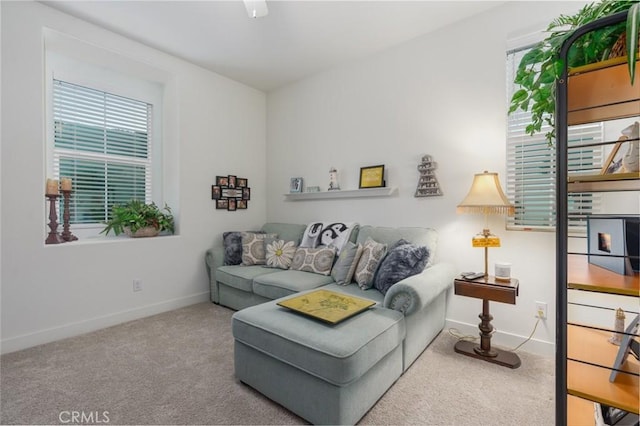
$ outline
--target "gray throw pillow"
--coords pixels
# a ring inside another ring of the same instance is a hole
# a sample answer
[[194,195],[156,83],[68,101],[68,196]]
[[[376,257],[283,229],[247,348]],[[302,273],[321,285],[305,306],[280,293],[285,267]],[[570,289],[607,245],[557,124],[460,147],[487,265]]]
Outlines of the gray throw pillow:
[[351,283],[359,259],[362,253],[363,249],[360,244],[355,244],[351,242],[347,242],[345,246],[342,249],[339,256],[331,270],[331,275],[335,282],[340,285],[347,285]]
[[374,287],[384,294],[396,283],[408,277],[419,273],[423,271],[429,259],[429,250],[424,246],[419,246],[408,244],[396,245],[381,262],[374,281]]
[[237,231],[230,232],[224,232],[223,235],[224,259],[223,262],[224,265],[237,265],[241,264],[242,260],[242,241],[241,232]]

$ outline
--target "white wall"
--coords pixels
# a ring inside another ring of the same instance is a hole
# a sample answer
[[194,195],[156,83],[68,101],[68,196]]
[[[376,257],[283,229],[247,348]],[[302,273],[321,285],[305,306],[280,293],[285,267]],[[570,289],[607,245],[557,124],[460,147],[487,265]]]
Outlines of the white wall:
[[[2,352],[7,352],[208,299],[209,291],[203,259],[204,252],[223,231],[259,226],[266,219],[265,178],[265,97],[263,93],[56,11],[37,2],[2,2],[2,64],[1,253],[1,332]],[[46,247],[44,184],[45,180],[44,81],[43,27],[60,31],[154,67],[173,77],[168,92],[172,109],[165,112],[165,134],[173,148],[167,161],[176,167],[175,177],[163,187],[178,218],[179,236],[134,240],[122,239],[105,243],[89,243],[82,241]],[[216,175],[227,174],[247,177],[253,194],[247,210],[232,212],[216,210],[209,193]],[[143,279],[143,292],[132,293],[132,279]]]
[[[267,161],[268,179],[267,216],[269,220],[304,223],[318,219],[355,220],[362,224],[394,226],[427,226],[436,228],[440,233],[439,260],[454,263],[459,271],[483,270],[483,250],[471,248],[470,238],[482,229],[483,217],[472,215],[456,215],[456,206],[466,195],[474,174],[486,170],[499,172],[504,186],[505,169],[506,100],[505,54],[508,40],[541,29],[561,13],[575,13],[583,3],[571,2],[511,2],[485,13],[370,57],[333,69],[270,93],[267,99]],[[524,348],[552,355],[555,336],[555,233],[505,231],[503,218],[491,218],[490,227],[502,240],[502,248],[490,249],[489,260],[491,271],[496,260],[513,262],[512,275],[520,279],[520,290],[516,306],[492,302],[493,325],[499,330],[493,342],[513,347],[531,333],[534,325],[535,301],[548,302],[550,318],[539,325],[533,341]],[[328,169],[333,166],[339,170],[341,189],[357,189],[360,166],[384,164],[388,171],[387,185],[399,187],[399,195],[389,198],[287,202],[282,195],[288,191],[289,177],[302,176],[306,185],[318,185],[325,191],[328,185]],[[449,324],[476,335],[481,300],[451,296],[447,316]],[[431,154],[438,164],[437,174],[444,196],[432,198],[413,198],[419,176],[416,168],[423,154]]]

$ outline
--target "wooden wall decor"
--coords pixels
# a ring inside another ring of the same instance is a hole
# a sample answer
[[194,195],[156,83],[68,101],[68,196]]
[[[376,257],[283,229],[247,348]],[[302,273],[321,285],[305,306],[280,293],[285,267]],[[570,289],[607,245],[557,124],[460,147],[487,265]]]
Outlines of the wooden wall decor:
[[247,209],[250,198],[250,191],[247,178],[239,178],[234,175],[216,176],[216,184],[211,186],[211,197],[216,203],[216,209],[221,209],[231,211],[235,211],[239,209]]
[[435,175],[436,164],[430,155],[424,155],[421,162],[417,167],[420,175],[415,195],[415,197],[421,197],[438,196],[443,195],[437,179]]

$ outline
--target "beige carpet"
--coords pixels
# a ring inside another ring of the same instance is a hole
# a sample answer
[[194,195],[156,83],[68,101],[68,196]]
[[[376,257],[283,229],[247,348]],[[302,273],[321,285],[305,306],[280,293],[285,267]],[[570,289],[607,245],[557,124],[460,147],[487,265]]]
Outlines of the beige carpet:
[[[124,424],[304,424],[304,421],[236,380],[233,374],[233,344],[230,328],[231,310],[207,302],[178,310],[131,322],[81,336],[3,355],[0,366],[0,424],[69,424],[74,412],[95,423]],[[552,360],[521,352],[522,367],[512,370],[457,354],[453,350],[455,339],[444,331],[413,365],[363,418],[360,424],[401,425],[550,425],[554,423],[554,365]]]

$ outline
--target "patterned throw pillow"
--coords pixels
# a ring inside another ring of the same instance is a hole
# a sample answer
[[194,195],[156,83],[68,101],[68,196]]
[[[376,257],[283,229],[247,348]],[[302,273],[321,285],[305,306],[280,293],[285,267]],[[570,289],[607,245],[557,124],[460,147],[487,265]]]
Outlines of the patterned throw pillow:
[[290,266],[290,270],[296,270],[315,273],[325,275],[330,275],[331,269],[336,251],[335,247],[305,248],[299,247],[296,251],[292,262]]
[[248,266],[253,265],[264,265],[266,262],[265,247],[264,242],[266,238],[277,238],[277,234],[269,234],[249,232],[242,232],[242,265]]
[[285,269],[289,269],[296,251],[296,241],[287,241],[275,238],[268,238],[264,240],[266,255],[266,267]]
[[384,294],[396,283],[408,277],[419,273],[423,271],[429,259],[430,254],[427,248],[423,246],[417,246],[413,244],[406,243],[401,245],[396,245],[394,249],[390,250],[379,266],[378,271],[375,277],[374,287]]
[[347,242],[340,253],[331,271],[331,275],[337,284],[342,285],[347,285],[351,283],[359,259],[362,253],[363,247],[359,244],[355,244],[351,242]]
[[364,290],[371,288],[373,285],[375,273],[380,262],[386,253],[387,248],[386,244],[378,243],[369,237],[364,244],[362,254],[358,262],[355,273],[355,279],[361,289]]

